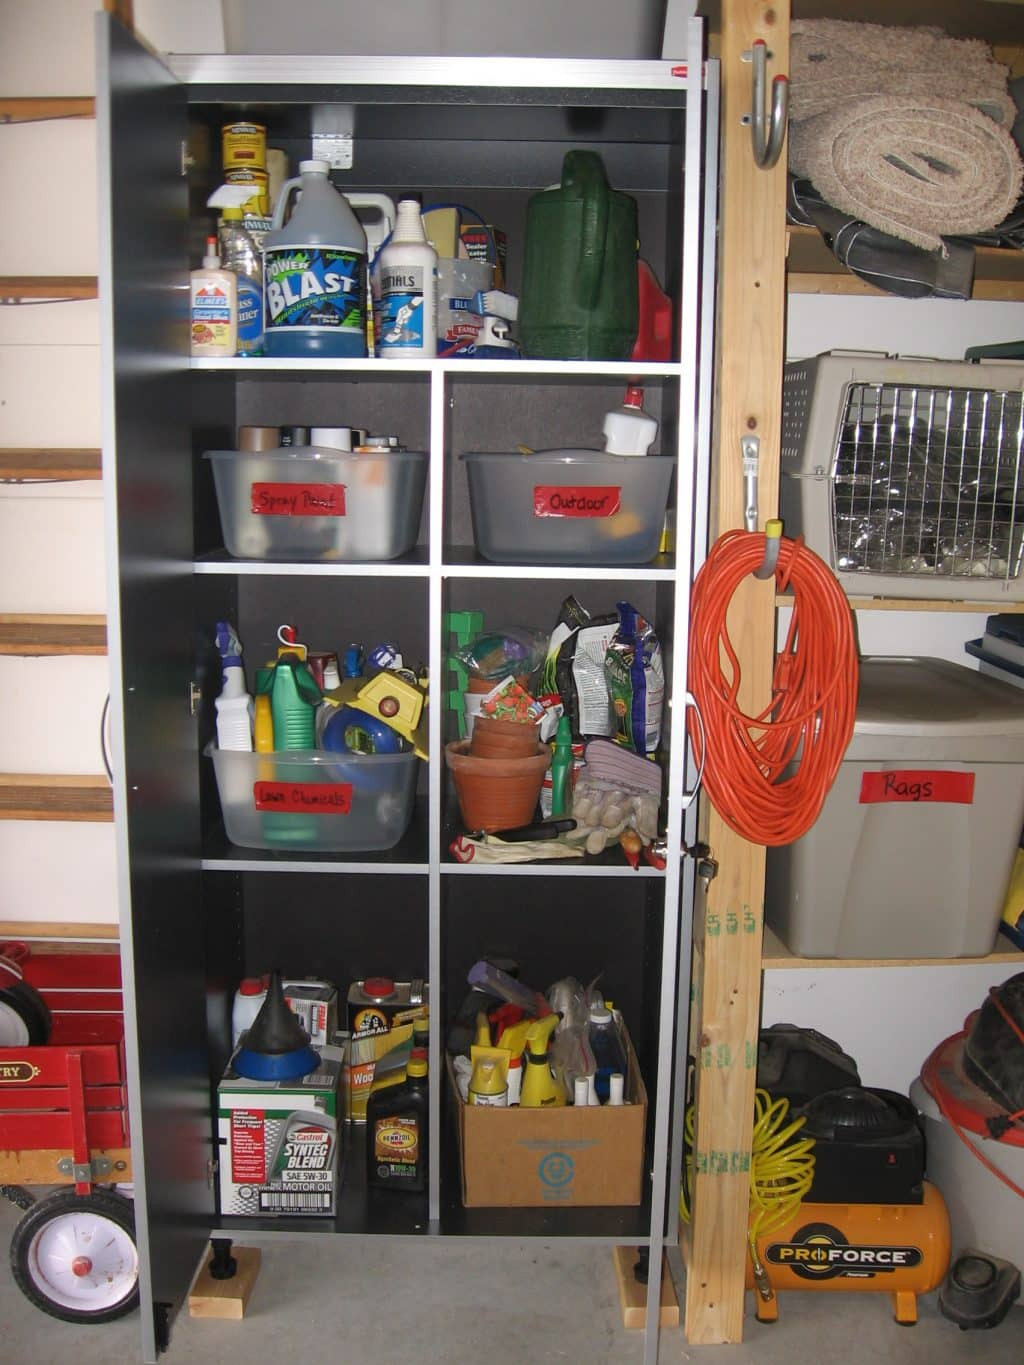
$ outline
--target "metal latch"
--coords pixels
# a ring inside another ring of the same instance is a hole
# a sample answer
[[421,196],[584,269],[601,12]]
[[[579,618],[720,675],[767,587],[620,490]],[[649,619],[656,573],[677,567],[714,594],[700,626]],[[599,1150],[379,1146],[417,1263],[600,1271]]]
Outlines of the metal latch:
[[209,1157],[206,1164],[207,1170],[207,1180],[208,1188],[213,1189],[215,1184],[215,1180],[219,1167],[219,1162],[215,1157]]
[[102,1181],[110,1177],[115,1168],[115,1163],[108,1157],[98,1155],[85,1163],[77,1163],[70,1157],[61,1157],[56,1163],[58,1172],[62,1175],[71,1177],[78,1184]]
[[696,868],[696,874],[701,883],[706,894],[711,881],[717,876],[719,869],[718,861],[713,857],[711,847],[706,843],[701,841],[691,845],[682,844],[684,855],[694,858]]
[[200,685],[192,679],[189,684],[189,713],[192,718],[197,715],[202,699],[202,691]]

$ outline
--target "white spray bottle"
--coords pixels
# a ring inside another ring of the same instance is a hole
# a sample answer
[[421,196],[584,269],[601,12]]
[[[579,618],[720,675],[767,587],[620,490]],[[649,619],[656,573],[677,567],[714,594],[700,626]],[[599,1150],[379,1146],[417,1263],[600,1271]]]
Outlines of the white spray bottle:
[[373,288],[375,304],[375,342],[377,353],[380,357],[431,358],[436,355],[437,331],[437,253],[425,237],[419,201],[404,199],[398,203],[396,224],[390,242],[379,252],[373,274]]
[[227,622],[218,622],[216,634],[217,647],[222,659],[222,689],[215,702],[217,741],[219,750],[252,752],[253,700],[247,692],[241,659],[242,647],[232,626]]

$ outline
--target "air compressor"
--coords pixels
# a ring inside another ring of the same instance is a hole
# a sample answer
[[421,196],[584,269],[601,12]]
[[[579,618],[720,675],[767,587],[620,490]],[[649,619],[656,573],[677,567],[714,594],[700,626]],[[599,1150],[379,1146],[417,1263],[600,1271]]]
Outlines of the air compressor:
[[886,1292],[892,1296],[896,1322],[909,1326],[917,1321],[917,1296],[936,1290],[945,1278],[950,1260],[950,1221],[939,1190],[924,1179],[924,1144],[914,1108],[906,1098],[890,1091],[850,1085],[812,1097],[795,1115],[804,1119],[800,1137],[814,1139],[814,1175],[804,1200],[786,1221],[752,1239],[746,1286],[755,1291],[756,1316],[762,1323],[778,1320],[777,1292],[795,1290],[838,1292]]

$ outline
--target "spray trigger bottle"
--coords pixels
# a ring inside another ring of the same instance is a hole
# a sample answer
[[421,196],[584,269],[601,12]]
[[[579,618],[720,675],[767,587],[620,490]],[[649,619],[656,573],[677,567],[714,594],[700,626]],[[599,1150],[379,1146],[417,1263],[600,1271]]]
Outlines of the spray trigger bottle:
[[564,1086],[553,1076],[548,1053],[550,1038],[560,1019],[553,1013],[534,1022],[526,1034],[525,1073],[523,1077],[520,1104],[521,1108],[551,1108],[566,1106],[566,1097]]
[[222,689],[215,702],[217,742],[219,750],[252,751],[253,701],[246,691],[245,681],[241,658],[242,648],[232,624],[223,621],[216,624],[216,645],[222,661]]

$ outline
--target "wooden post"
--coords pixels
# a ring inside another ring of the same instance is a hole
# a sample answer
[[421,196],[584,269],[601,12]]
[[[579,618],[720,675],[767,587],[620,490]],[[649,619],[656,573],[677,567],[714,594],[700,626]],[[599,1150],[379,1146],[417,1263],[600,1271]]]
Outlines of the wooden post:
[[[688,1248],[686,1335],[692,1345],[742,1341],[753,1101],[759,1024],[765,852],[734,834],[712,809],[706,817],[706,837],[720,868],[708,891],[702,922],[695,923],[697,1027],[693,1038],[697,1064],[693,1221]],[[713,513],[716,533],[745,524],[740,439],[748,434],[760,437],[759,525],[777,514],[782,364],[784,357],[786,151],[772,170],[758,169],[752,156],[750,129],[740,121],[751,109],[751,65],[741,58],[761,38],[769,49],[768,77],[788,73],[789,0],[722,0],[722,176],[716,383],[716,420]],[[760,711],[770,696],[774,641],[774,583],[751,580],[736,595],[728,623],[742,662],[743,690],[740,700],[748,714]]]

